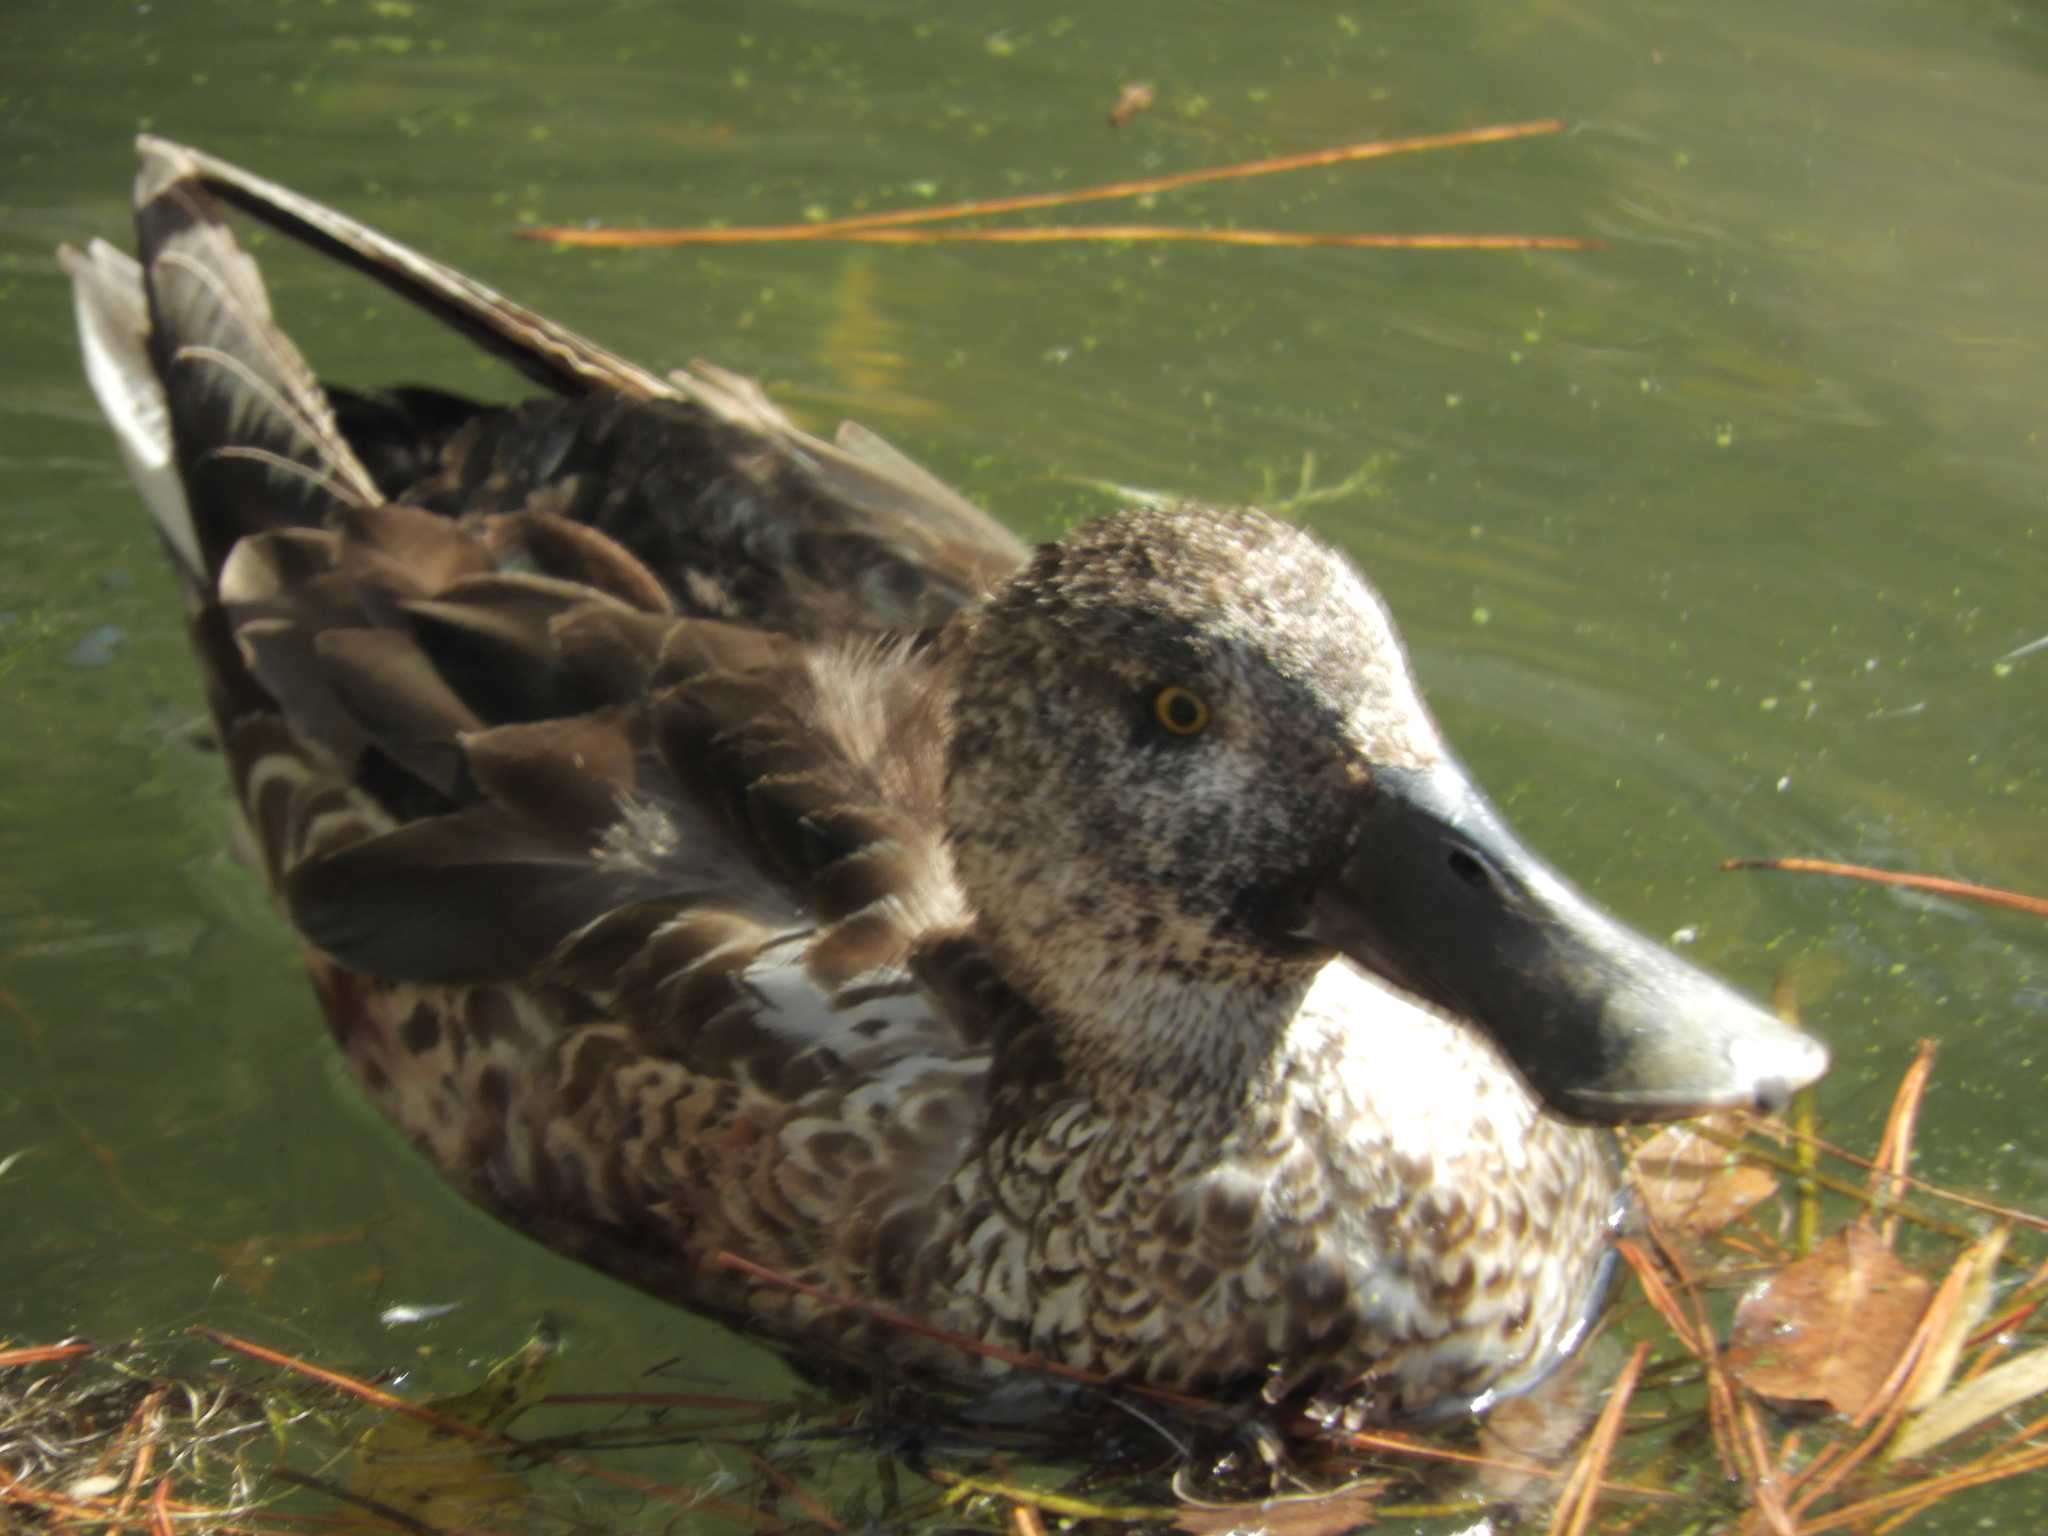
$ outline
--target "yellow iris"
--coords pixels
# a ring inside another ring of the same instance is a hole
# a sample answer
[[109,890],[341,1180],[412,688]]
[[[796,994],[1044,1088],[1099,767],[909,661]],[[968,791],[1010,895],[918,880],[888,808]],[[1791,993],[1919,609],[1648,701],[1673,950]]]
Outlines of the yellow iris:
[[1154,715],[1159,725],[1172,734],[1192,737],[1206,729],[1211,719],[1211,711],[1205,700],[1186,688],[1170,684],[1159,691],[1153,702]]

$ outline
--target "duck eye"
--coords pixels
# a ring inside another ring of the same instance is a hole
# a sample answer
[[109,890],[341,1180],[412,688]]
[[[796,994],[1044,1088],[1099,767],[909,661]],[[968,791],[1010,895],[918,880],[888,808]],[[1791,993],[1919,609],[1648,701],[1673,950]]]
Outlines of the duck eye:
[[1211,719],[1211,710],[1204,699],[1186,688],[1169,684],[1158,692],[1153,701],[1153,714],[1159,725],[1172,734],[1185,737],[1197,735],[1207,728]]

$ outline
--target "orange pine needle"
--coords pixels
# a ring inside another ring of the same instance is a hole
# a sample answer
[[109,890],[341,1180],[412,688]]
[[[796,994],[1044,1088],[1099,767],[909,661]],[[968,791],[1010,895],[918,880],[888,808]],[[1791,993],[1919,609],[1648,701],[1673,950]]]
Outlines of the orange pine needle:
[[[859,1311],[893,1327],[1019,1367],[1085,1383],[1116,1388],[1189,1409],[1214,1409],[1216,1403],[1167,1389],[1117,1381],[1097,1373],[939,1328],[892,1309],[841,1295],[790,1277],[728,1251],[719,1251],[712,1263],[832,1305]],[[1395,1435],[1356,1431],[1333,1437],[1355,1448],[1384,1450],[1549,1478],[1560,1476],[1558,1470],[1432,1446]],[[1655,1498],[1663,1491],[1635,1485],[1612,1484],[1608,1487]],[[1297,1423],[1310,1433],[1327,1433],[1324,1426],[1303,1418]]]
[[195,1325],[191,1331],[231,1350],[313,1379],[382,1407],[408,1415],[467,1441],[514,1449],[570,1471],[686,1508],[721,1514],[758,1526],[756,1513],[703,1492],[677,1488],[539,1446],[499,1432],[482,1429],[333,1370],[202,1325]]
[[784,242],[799,239],[894,245],[949,243],[1023,244],[1065,242],[1172,242],[1263,247],[1442,250],[1586,250],[1600,248],[1596,240],[1566,236],[1510,234],[1456,234],[1316,233],[1263,229],[1222,229],[1148,225],[1069,226],[1067,225],[944,230],[862,226],[822,235],[808,232],[816,226],[778,226],[659,231],[544,229],[522,230],[521,235],[566,245],[636,247]]
[[1968,899],[2048,918],[2048,899],[1944,877],[1894,871],[1822,859],[1791,857],[1787,858],[1734,858],[1721,861],[1723,870],[1762,870],[1776,872],[1823,874]]
[[[1901,1173],[1894,1176],[1899,1183],[1937,1199],[2036,1231],[2048,1231],[2048,1218],[1943,1186],[1913,1175]],[[1785,1127],[1785,1134],[1791,1139],[1865,1171],[1877,1171],[1878,1163],[1817,1135]],[[1967,1240],[1971,1234],[1965,1231],[1936,1227],[1959,1240]],[[1719,1140],[1709,1129],[1700,1133],[1710,1140]],[[1720,1141],[1722,1145],[1734,1146],[1734,1142]]]
[[[1378,1451],[1419,1459],[1441,1461],[1537,1479],[1554,1481],[1568,1475],[1559,1467],[1458,1450],[1413,1439],[1392,1432],[1358,1430],[1329,1436],[1352,1449]],[[1656,1501],[1670,1501],[1680,1497],[1667,1490],[1635,1483],[1607,1482],[1607,1490]],[[1322,1432],[1321,1427],[1306,1419],[1296,1423],[1307,1432]]]
[[843,1533],[845,1528],[826,1505],[788,1473],[752,1447],[737,1442],[727,1442],[728,1446],[751,1464],[755,1469],[797,1503],[811,1518],[829,1532]]
[[78,1340],[51,1345],[26,1346],[0,1352],[0,1368],[52,1362],[69,1359],[92,1353],[95,1347],[89,1342]]
[[2048,1260],[2044,1260],[2009,1296],[2007,1310],[1981,1326],[1968,1342],[1973,1347],[1981,1345],[2019,1327],[2041,1304],[2040,1292],[2048,1283]]
[[462,1438],[478,1442],[497,1442],[507,1438],[452,1418],[353,1377],[204,1325],[194,1325],[190,1331],[223,1347],[320,1382],[375,1405],[412,1416]]
[[1568,1479],[1550,1527],[1552,1536],[1583,1536],[1605,1485],[1602,1478],[1619,1436],[1623,1415],[1651,1349],[1648,1341],[1639,1341],[1610,1389],[1609,1396]]
[[1741,1478],[1744,1464],[1740,1434],[1739,1400],[1734,1382],[1723,1364],[1719,1351],[1710,1348],[1702,1356],[1710,1430],[1718,1456],[1730,1477]]
[[[1642,1285],[1647,1298],[1679,1340],[1701,1363],[1705,1381],[1709,1427],[1721,1463],[1731,1478],[1740,1476],[1743,1462],[1738,1436],[1737,1397],[1714,1342],[1715,1331],[1699,1289],[1680,1255],[1653,1220],[1648,1223],[1654,1254],[1626,1238],[1616,1245]],[[1668,1270],[1693,1303],[1689,1322],[1678,1296],[1665,1281],[1659,1265]]]
[[143,1435],[140,1447],[136,1452],[127,1484],[116,1510],[116,1522],[125,1520],[150,1472],[158,1436],[158,1414],[168,1389],[160,1386],[151,1391],[137,1407],[124,1429],[124,1436]]
[[1745,1460],[1745,1488],[1752,1505],[1774,1536],[1797,1536],[1780,1491],[1778,1475],[1783,1462],[1774,1462],[1765,1443],[1754,1399],[1745,1396],[1736,1400],[1741,1442],[1747,1453]]
[[[1391,1432],[1356,1430],[1344,1432],[1335,1438],[1353,1449],[1385,1452],[1422,1459],[1443,1461],[1522,1476],[1554,1480],[1564,1474],[1558,1468],[1433,1445]],[[1313,1431],[1320,1428],[1310,1419],[1295,1420],[1298,1426]]]
[[[1871,1185],[1872,1201],[1893,1206],[1903,1198],[1917,1118],[1931,1075],[1937,1042],[1925,1038],[1918,1043],[1914,1060],[1902,1077],[1881,1135]],[[1882,1218],[1881,1237],[1887,1249],[1893,1245],[1899,1218],[1893,1209]]]
[[1280,248],[1329,248],[1407,250],[1587,250],[1599,248],[1598,241],[1578,237],[1545,235],[1430,233],[1406,234],[1370,233],[1313,233],[1264,229],[1224,229],[1142,225],[1017,227],[965,230],[857,230],[835,237],[845,241],[885,244],[964,242],[1023,244],[1065,241],[1129,242],[1172,242]]
[[1623,1238],[1614,1245],[1618,1254],[1634,1273],[1649,1303],[1683,1346],[1697,1357],[1705,1354],[1700,1341],[1695,1335],[1693,1326],[1657,1268],[1656,1260],[1633,1239]]
[[1434,134],[1373,141],[1058,192],[1035,193],[794,224],[719,229],[534,227],[520,231],[522,237],[578,246],[639,247],[747,241],[844,239],[907,226],[1158,194],[1194,185],[1447,148],[1463,147],[1559,132],[1563,125],[1555,118]]
[[1953,1493],[2048,1466],[2048,1448],[2038,1448],[2023,1455],[2000,1459],[1988,1458],[1920,1482],[1835,1509],[1824,1516],[1803,1520],[1798,1528],[1801,1536],[1811,1536],[1845,1526],[1860,1527],[1873,1516],[1932,1502]]
[[2048,1449],[2038,1444],[2038,1438],[2044,1431],[2048,1431],[2048,1414],[2033,1420],[2006,1438],[2001,1453],[2017,1453],[2034,1450]]

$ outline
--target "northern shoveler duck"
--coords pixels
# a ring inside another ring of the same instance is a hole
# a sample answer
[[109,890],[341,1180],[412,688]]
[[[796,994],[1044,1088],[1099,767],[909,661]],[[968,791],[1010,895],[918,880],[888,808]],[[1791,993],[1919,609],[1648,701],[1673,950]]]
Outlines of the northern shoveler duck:
[[[300,935],[334,1035],[372,1097],[468,1195],[544,1241],[681,1303],[962,1382],[1009,1368],[724,1265],[722,1254],[994,1344],[1135,1382],[1368,1417],[1441,1413],[1527,1386],[1568,1350],[1597,1293],[1616,1183],[1596,1123],[1779,1100],[1823,1071],[1823,1048],[1597,911],[1517,842],[1441,741],[1382,602],[1351,566],[1308,534],[1250,510],[1130,508],[1033,550],[865,430],[807,436],[746,381],[708,367],[656,375],[336,213],[193,149],[142,139],[138,263],[103,244],[70,252],[88,371],[188,594],[191,632],[252,844]],[[501,409],[418,388],[364,395],[322,387],[273,321],[259,274],[222,222],[223,202],[360,270],[547,386],[547,398]]]

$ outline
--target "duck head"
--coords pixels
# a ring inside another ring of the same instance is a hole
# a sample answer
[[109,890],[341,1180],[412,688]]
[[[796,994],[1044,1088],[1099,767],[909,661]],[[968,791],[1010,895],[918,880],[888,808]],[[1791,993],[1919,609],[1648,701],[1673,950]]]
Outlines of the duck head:
[[1341,955],[1383,984],[1485,1031],[1554,1112],[1599,1122],[1666,1118],[1724,1106],[1775,1105],[1826,1069],[1825,1048],[1596,908],[1520,842],[1447,748],[1423,704],[1385,605],[1347,562],[1303,532],[1256,513],[1183,506],[1122,512],[1045,547],[971,619],[953,698],[946,795],[949,843],[981,931],[1074,1049],[1123,1080],[1241,1079],[1271,1047],[1317,972]]

